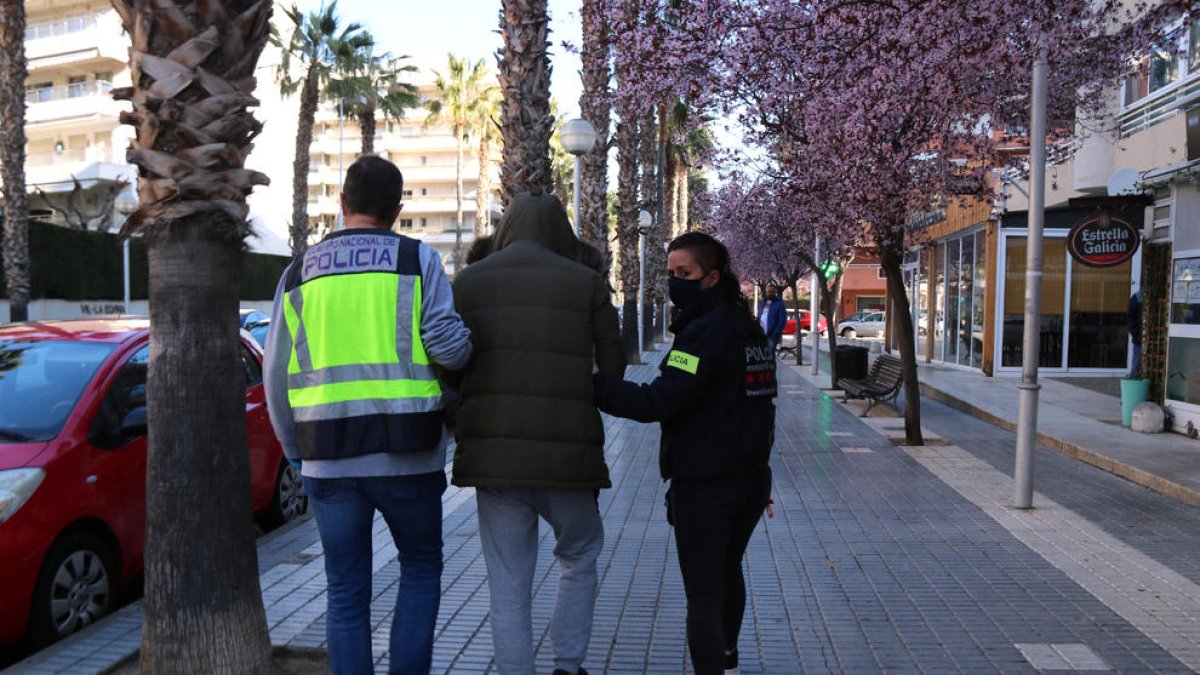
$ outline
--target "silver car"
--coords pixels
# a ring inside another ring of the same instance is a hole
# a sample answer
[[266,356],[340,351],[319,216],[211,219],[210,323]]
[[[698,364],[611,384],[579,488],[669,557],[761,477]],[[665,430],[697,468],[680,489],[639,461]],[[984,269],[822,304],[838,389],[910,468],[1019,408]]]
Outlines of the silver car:
[[886,314],[882,312],[872,312],[867,314],[860,319],[849,319],[838,323],[838,334],[843,337],[853,338],[858,337],[882,337],[886,326]]

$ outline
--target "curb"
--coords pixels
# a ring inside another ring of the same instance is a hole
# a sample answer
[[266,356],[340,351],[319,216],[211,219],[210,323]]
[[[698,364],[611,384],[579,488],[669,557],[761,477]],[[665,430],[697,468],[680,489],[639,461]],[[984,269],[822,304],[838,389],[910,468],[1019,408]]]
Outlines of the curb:
[[[1126,463],[1103,455],[1074,443],[1038,431],[1036,437],[1038,442],[1059,452],[1146,488],[1192,506],[1200,507],[1200,491],[1189,488]],[[1014,422],[997,416],[922,381],[919,388],[922,396],[941,403],[994,425],[1015,433],[1018,425]]]

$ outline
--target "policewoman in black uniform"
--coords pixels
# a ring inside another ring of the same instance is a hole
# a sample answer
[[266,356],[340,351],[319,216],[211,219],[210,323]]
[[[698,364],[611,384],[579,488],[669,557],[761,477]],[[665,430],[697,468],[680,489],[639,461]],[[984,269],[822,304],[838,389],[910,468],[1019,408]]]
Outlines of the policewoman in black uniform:
[[754,319],[730,265],[728,252],[719,241],[703,233],[687,233],[673,240],[668,247],[669,294],[676,311],[670,327],[676,338],[654,381],[647,385],[595,376],[597,406],[605,412],[640,422],[661,422],[660,470],[664,480],[672,481],[667,494],[667,515],[674,528],[681,572],[687,597],[687,638],[696,675],[737,672],[737,642],[746,602],[741,560],[750,537],[769,500],[771,480],[769,456],[774,437],[775,362],[762,329]]

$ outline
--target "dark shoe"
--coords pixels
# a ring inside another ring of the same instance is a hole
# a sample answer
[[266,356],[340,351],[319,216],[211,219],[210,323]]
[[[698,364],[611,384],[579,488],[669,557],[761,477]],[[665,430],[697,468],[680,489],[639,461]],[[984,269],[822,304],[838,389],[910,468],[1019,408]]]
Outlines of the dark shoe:
[[725,662],[724,666],[726,675],[739,675],[740,672],[738,666],[738,653],[736,648],[730,653],[726,653],[724,657]]
[[[568,671],[561,669],[555,669],[551,675],[573,675],[573,674]],[[587,671],[581,667],[576,671],[574,675],[576,675],[588,675]]]

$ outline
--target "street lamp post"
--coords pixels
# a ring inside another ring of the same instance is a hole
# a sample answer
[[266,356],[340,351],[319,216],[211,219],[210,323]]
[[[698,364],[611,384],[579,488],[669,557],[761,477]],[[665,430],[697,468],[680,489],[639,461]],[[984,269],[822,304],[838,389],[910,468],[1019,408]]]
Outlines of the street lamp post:
[[565,123],[560,131],[560,139],[565,150],[574,156],[573,225],[576,236],[580,236],[580,211],[581,189],[580,181],[581,165],[581,156],[591,151],[596,141],[596,133],[594,128],[587,120],[576,118]]
[[639,246],[639,282],[637,300],[638,345],[640,350],[644,345],[644,326],[645,270],[646,239],[653,221],[650,212],[641,209],[638,220]]
[[1025,280],[1025,301],[1023,335],[1022,379],[1019,388],[1018,431],[1014,473],[1014,488],[1013,507],[1027,510],[1033,506],[1033,459],[1036,437],[1039,391],[1038,374],[1040,351],[1040,318],[1042,295],[1044,209],[1045,201],[1047,66],[1044,37],[1039,35],[1032,76],[1030,140],[1030,172],[1028,226],[1028,241]]

